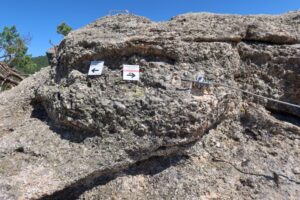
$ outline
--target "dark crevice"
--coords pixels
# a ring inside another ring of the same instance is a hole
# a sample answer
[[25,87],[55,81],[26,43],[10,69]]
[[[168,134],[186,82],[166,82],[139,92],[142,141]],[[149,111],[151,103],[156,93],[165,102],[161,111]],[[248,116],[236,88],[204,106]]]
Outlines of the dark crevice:
[[14,152],[23,154],[28,155],[32,157],[44,157],[44,155],[37,153],[29,149],[24,149],[24,147],[19,147],[15,149]]
[[284,121],[300,127],[300,117],[299,117],[288,112],[283,111],[281,110],[277,110],[270,108],[266,108],[266,110],[268,110],[272,116],[281,121]]
[[299,44],[296,42],[278,42],[267,40],[260,39],[262,40],[246,39],[244,38],[243,40],[242,38],[240,42],[243,42],[249,44],[258,44],[273,45],[290,45]]
[[40,101],[37,101],[35,100],[31,102],[31,105],[33,108],[31,115],[31,118],[35,118],[40,120],[43,121],[47,121],[48,119],[48,115],[44,107]]
[[113,171],[102,173],[98,176],[88,176],[65,188],[50,195],[40,198],[40,200],[59,200],[63,199],[66,200],[70,200],[77,199],[80,195],[89,190],[98,186],[104,185],[115,179],[119,177],[127,176],[129,175],[134,176],[142,174],[143,175],[148,175],[152,176],[161,172],[172,166],[175,166],[183,162],[190,157],[183,155],[172,155],[174,156],[163,157],[159,157],[155,156],[150,158],[146,160],[140,161],[126,169],[119,171]]
[[87,82],[87,85],[90,89],[92,87],[92,83],[91,82]]
[[258,138],[261,138],[261,134],[258,132],[250,128],[246,127],[245,130],[245,134],[249,137],[256,141],[260,139]]
[[24,147],[19,147],[15,149],[15,152],[22,153],[24,153],[25,152]]
[[242,41],[240,40],[242,39],[236,38],[238,39],[226,38],[221,39],[223,38],[182,38],[181,40],[185,42],[189,42],[190,44],[190,42],[205,43],[214,43],[218,42],[221,43],[229,43],[236,44]]

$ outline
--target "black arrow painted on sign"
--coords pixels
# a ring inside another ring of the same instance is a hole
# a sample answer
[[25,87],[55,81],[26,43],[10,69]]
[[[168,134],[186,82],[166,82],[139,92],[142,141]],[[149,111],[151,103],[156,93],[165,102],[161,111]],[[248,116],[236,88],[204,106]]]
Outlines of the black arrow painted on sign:
[[132,79],[133,77],[134,79],[135,75],[134,73],[130,73],[128,74],[127,75],[127,76],[131,76]]
[[98,70],[94,68],[93,67],[92,72],[95,73],[96,71],[100,71]]

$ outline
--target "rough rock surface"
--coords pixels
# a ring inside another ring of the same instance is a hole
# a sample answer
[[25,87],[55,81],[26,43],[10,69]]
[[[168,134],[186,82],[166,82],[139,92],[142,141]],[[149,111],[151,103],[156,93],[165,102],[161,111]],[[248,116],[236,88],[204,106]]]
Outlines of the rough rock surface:
[[[204,73],[207,79],[299,105],[300,92],[300,12],[293,12],[277,16],[262,15],[256,16],[221,15],[202,13],[180,15],[166,22],[156,23],[142,17],[131,15],[119,15],[104,17],[68,35],[56,50],[48,53],[52,66],[23,81],[19,86],[0,95],[0,199],[168,199],[297,199],[300,194],[300,109],[257,99],[223,87],[212,86],[205,88],[183,81]],[[141,81],[131,82],[122,80],[122,64],[139,64],[141,68]],[[87,73],[91,60],[105,60],[105,70],[102,76],[88,78]]]

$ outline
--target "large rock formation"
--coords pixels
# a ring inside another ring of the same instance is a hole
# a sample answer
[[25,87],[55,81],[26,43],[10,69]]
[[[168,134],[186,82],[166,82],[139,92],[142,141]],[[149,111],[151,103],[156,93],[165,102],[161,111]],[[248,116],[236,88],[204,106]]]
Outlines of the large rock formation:
[[[204,89],[183,79],[194,79],[199,74],[204,74],[209,80],[299,105],[300,93],[300,12],[292,12],[278,16],[261,15],[257,16],[221,15],[205,13],[180,15],[167,22],[156,23],[142,17],[131,15],[119,15],[104,17],[76,31],[71,32],[50,55],[52,66],[23,81],[21,85],[0,95],[0,198],[11,199],[201,199],[217,198],[221,199],[280,198],[296,199],[300,194],[300,151],[299,108],[253,98],[228,88],[213,86]],[[138,64],[141,68],[141,81],[122,81],[122,64]],[[86,76],[91,60],[105,60],[105,70],[102,76],[92,77]]]

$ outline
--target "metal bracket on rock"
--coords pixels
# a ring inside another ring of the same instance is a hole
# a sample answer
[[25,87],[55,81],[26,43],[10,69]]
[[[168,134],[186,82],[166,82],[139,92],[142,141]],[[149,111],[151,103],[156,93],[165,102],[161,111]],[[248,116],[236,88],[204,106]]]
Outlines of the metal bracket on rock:
[[294,104],[288,102],[282,101],[275,99],[267,97],[257,94],[247,91],[237,88],[227,85],[220,83],[213,82],[209,81],[205,81],[201,79],[200,80],[196,79],[196,80],[183,79],[180,81],[191,82],[196,83],[202,85],[213,85],[218,86],[225,87],[232,90],[240,91],[240,92],[248,94],[256,97],[265,99],[269,101],[275,102],[281,104],[282,104],[293,107],[300,108],[300,105]]

